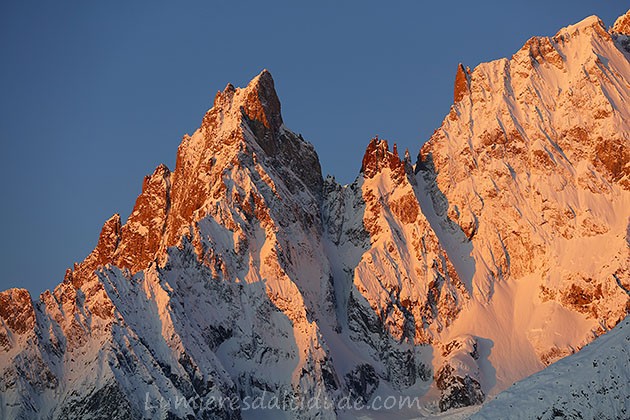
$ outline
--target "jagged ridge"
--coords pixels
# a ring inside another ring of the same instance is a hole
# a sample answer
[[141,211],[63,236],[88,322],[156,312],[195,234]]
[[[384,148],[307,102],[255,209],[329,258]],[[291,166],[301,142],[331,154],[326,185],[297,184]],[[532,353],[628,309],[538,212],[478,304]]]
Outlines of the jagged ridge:
[[[452,110],[412,164],[407,151],[403,159],[384,140],[374,139],[368,145],[357,181],[344,186],[323,177],[314,147],[284,126],[272,76],[265,70],[241,90],[229,85],[218,94],[197,131],[181,140],[174,172],[162,164],[144,180],[142,192],[124,226],[117,214],[105,223],[94,252],[66,273],[64,282],[34,303],[27,291],[15,289],[0,293],[0,416],[18,418],[63,418],[108,412],[114,418],[163,417],[240,418],[239,406],[159,406],[159,399],[201,401],[214,397],[241,399],[269,393],[284,398],[324,397],[336,402],[346,395],[364,401],[394,393],[414,393],[441,411],[475,403],[578,348],[621,321],[630,308],[626,234],[630,215],[628,139],[630,69],[626,16],[619,19],[609,33],[595,16],[563,29],[553,38],[533,38],[511,58],[483,64],[471,71],[458,65]],[[300,418],[334,418],[335,410],[303,408],[285,413]],[[585,248],[598,253],[583,259]]]

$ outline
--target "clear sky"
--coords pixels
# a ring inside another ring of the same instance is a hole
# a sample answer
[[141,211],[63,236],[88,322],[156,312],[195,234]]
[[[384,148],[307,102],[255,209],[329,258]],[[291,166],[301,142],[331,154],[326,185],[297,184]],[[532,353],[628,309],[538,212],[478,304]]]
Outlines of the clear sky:
[[474,67],[477,63],[512,55],[532,35],[552,35],[560,28],[595,13],[609,25],[629,7],[624,0],[469,1],[240,1],[236,0],[196,1],[40,1],[2,0],[0,6],[0,174],[3,184],[0,211],[0,289],[23,286],[36,294],[61,282],[66,268],[83,259],[95,245],[103,222],[115,212],[127,217],[141,188],[143,176],[163,162],[174,170],[175,153],[183,134],[195,131],[216,93],[229,82],[242,87],[265,67],[273,74],[282,104],[285,124],[316,145],[324,171],[346,183],[357,176],[365,146],[374,135],[397,142],[401,151],[408,147],[413,157],[449,111],[457,62]]

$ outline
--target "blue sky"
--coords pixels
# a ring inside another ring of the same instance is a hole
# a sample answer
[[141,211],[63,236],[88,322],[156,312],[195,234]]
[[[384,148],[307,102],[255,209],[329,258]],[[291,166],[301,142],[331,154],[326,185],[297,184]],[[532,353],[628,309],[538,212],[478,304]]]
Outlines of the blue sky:
[[26,1],[4,0],[0,4],[0,177],[4,181],[0,211],[0,289],[23,286],[36,294],[61,282],[66,268],[83,259],[95,245],[103,222],[116,212],[126,219],[141,188],[142,178],[162,162],[174,170],[175,152],[183,134],[194,132],[217,92],[229,82],[241,87],[265,67],[272,72],[282,104],[285,124],[316,145],[324,172],[333,174],[343,182],[351,182],[358,173],[364,148],[374,134],[398,143],[400,151],[409,148],[413,157],[449,111],[457,62],[470,66],[513,54],[532,35],[552,35],[560,28],[595,13],[609,25],[629,7],[624,1],[600,0],[587,1],[573,0],[506,2],[345,1],[289,2],[229,1]]

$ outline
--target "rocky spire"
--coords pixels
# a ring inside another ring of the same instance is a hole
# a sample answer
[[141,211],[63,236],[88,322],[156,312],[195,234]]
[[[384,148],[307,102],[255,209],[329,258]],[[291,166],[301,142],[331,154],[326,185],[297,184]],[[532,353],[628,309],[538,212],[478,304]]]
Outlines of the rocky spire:
[[114,255],[122,237],[121,233],[122,231],[120,215],[115,214],[107,220],[102,227],[98,242],[95,248],[81,264],[75,264],[75,273],[70,274],[66,272],[66,279],[70,279],[76,288],[79,288],[84,281],[100,266],[113,263]]
[[614,24],[612,28],[612,32],[628,35],[630,36],[630,9],[625,14],[618,17]]
[[157,167],[152,175],[146,176],[143,183],[142,192],[137,199],[133,210],[128,220],[122,228],[122,237],[116,253],[116,263],[119,267],[128,268],[133,272],[144,269],[154,258],[160,246],[170,205],[171,172],[166,165],[162,164]]
[[280,102],[275,90],[273,78],[267,70],[262,70],[245,88],[239,89],[229,83],[223,91],[217,92],[213,106],[205,115],[201,125],[201,129],[208,143],[206,147],[210,147],[220,140],[225,145],[239,136],[231,130],[237,130],[243,122],[250,128],[259,144],[268,154],[276,153],[278,132],[283,123]]
[[396,144],[394,144],[393,151],[390,152],[387,140],[381,140],[377,136],[372,139],[368,145],[362,161],[361,172],[365,178],[372,178],[382,170],[388,168],[395,172],[404,171],[404,165],[399,158]]
[[[240,418],[239,412],[197,412],[183,403],[180,411],[164,412],[160,400],[252,397],[267,389],[273,398],[292,391],[297,399],[358,397],[367,402],[379,384],[404,396],[416,388],[435,387],[430,403],[444,410],[476,402],[572,351],[628,315],[627,229],[630,176],[627,172],[630,68],[619,46],[626,37],[607,33],[594,16],[562,30],[557,37],[532,41],[512,58],[481,65],[472,73],[459,65],[455,85],[457,119],[449,116],[421,151],[419,176],[413,177],[408,151],[401,162],[396,146],[391,152],[386,140],[371,139],[363,158],[360,181],[343,187],[329,180],[324,191],[318,160],[312,146],[283,126],[272,77],[264,71],[242,90],[230,85],[218,93],[199,130],[182,140],[173,174],[163,164],[144,180],[142,192],[125,227],[117,214],[105,223],[95,250],[51,293],[46,291],[35,304],[25,290],[0,291],[0,349],[3,416],[10,418],[52,417],[57,413],[82,413],[94,417],[106,412],[113,418],[128,418],[139,412],[171,418]],[[334,417],[334,412],[292,413],[303,419]],[[480,374],[492,354],[490,378]],[[110,263],[117,267],[94,274],[95,268]],[[155,410],[148,413],[145,396],[152,396]],[[342,358],[343,372],[331,362]],[[157,255],[160,267],[148,267]]]
[[179,147],[175,171],[172,180],[171,205],[165,229],[164,246],[175,245],[185,233],[195,218],[204,216],[210,208],[208,203],[223,196],[227,189],[224,180],[226,170],[239,170],[246,167],[253,173],[266,177],[272,172],[277,173],[274,177],[282,180],[291,192],[310,191],[316,197],[320,197],[323,182],[320,165],[314,148],[299,136],[282,127],[281,105],[275,90],[273,78],[267,70],[263,70],[244,88],[235,88],[230,84],[216,95],[213,108],[206,113],[200,129],[191,136],[186,136]]
[[241,105],[246,116],[251,120],[255,120],[261,122],[267,129],[274,130],[278,130],[283,123],[281,113],[281,105],[275,89],[274,81],[270,73],[265,69],[249,83],[246,89],[247,94],[244,103]]
[[[15,334],[22,334],[32,329],[35,324],[35,314],[30,294],[27,290],[14,288],[0,292],[0,318]],[[0,325],[0,346],[8,347],[8,336],[4,334]]]
[[461,101],[465,95],[469,93],[470,88],[469,83],[469,76],[468,72],[461,63],[458,64],[456,76],[454,86],[454,103]]

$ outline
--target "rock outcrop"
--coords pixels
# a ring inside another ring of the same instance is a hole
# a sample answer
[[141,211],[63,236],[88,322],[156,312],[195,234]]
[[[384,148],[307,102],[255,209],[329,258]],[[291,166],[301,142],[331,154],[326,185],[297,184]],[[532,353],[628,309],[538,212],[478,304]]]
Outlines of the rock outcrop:
[[[62,283],[33,300],[26,290],[13,289],[0,293],[0,418],[69,418],[107,415],[111,418],[239,418],[255,398],[276,398],[282,415],[299,419],[334,418],[341,412],[332,403],[348,398],[365,404],[387,394],[419,396],[426,405],[443,411],[481,402],[519,380],[572,353],[624,319],[630,308],[630,279],[628,271],[628,226],[630,203],[630,68],[626,14],[608,32],[596,16],[560,30],[554,37],[533,37],[513,57],[479,65],[473,71],[458,65],[452,109],[428,142],[421,148],[416,165],[378,137],[369,142],[356,181],[342,186],[331,177],[323,178],[314,146],[284,126],[272,76],[264,70],[243,89],[229,85],[217,94],[199,129],[182,139],[173,172],[162,164],[143,181],[142,191],[126,223],[117,214],[105,222],[96,248],[85,260],[68,270]],[[295,404],[316,399],[322,404]]]

